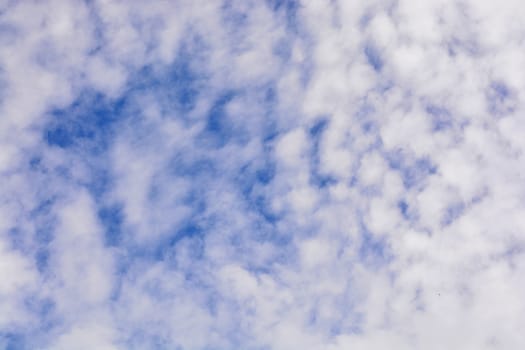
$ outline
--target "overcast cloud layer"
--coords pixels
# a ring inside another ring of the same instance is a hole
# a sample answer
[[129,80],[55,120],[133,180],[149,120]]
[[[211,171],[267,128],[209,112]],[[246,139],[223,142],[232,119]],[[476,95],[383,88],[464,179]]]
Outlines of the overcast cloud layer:
[[242,350],[525,349],[525,75],[525,6],[522,0],[405,0],[365,1],[309,0],[65,1],[0,1],[0,349],[115,349]]

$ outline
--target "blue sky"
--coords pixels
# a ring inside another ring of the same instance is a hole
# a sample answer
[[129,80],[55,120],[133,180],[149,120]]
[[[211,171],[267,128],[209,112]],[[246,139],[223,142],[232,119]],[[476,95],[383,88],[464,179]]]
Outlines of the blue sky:
[[331,1],[327,0],[107,1],[3,2],[0,8],[0,349],[176,349],[180,350],[399,349],[524,349],[525,261],[524,110],[523,104],[525,51],[523,46],[525,6],[519,1]]

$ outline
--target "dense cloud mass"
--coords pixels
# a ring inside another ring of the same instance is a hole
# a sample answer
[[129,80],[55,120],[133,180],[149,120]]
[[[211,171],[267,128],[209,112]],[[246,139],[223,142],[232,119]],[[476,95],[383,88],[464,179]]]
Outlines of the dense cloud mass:
[[57,1],[2,1],[0,7],[0,349],[81,349],[278,350],[489,349],[520,350],[525,348],[525,136],[525,4],[517,0],[368,0],[285,0]]

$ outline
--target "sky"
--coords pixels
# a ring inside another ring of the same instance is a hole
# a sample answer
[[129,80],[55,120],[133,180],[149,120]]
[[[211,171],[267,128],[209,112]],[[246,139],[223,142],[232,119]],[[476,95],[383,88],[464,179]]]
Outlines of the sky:
[[525,349],[525,26],[525,4],[518,0],[366,0],[180,0],[166,1],[70,0],[0,1],[0,350],[32,349],[317,350],[493,349]]

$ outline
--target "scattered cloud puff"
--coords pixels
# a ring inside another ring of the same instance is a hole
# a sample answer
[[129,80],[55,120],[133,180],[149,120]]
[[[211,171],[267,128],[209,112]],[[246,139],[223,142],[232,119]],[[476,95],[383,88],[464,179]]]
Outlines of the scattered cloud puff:
[[286,0],[230,1],[80,1],[4,2],[0,7],[0,328],[0,349],[390,349],[524,349],[525,291],[524,79],[525,50],[523,46],[525,6],[519,1],[368,1]]

